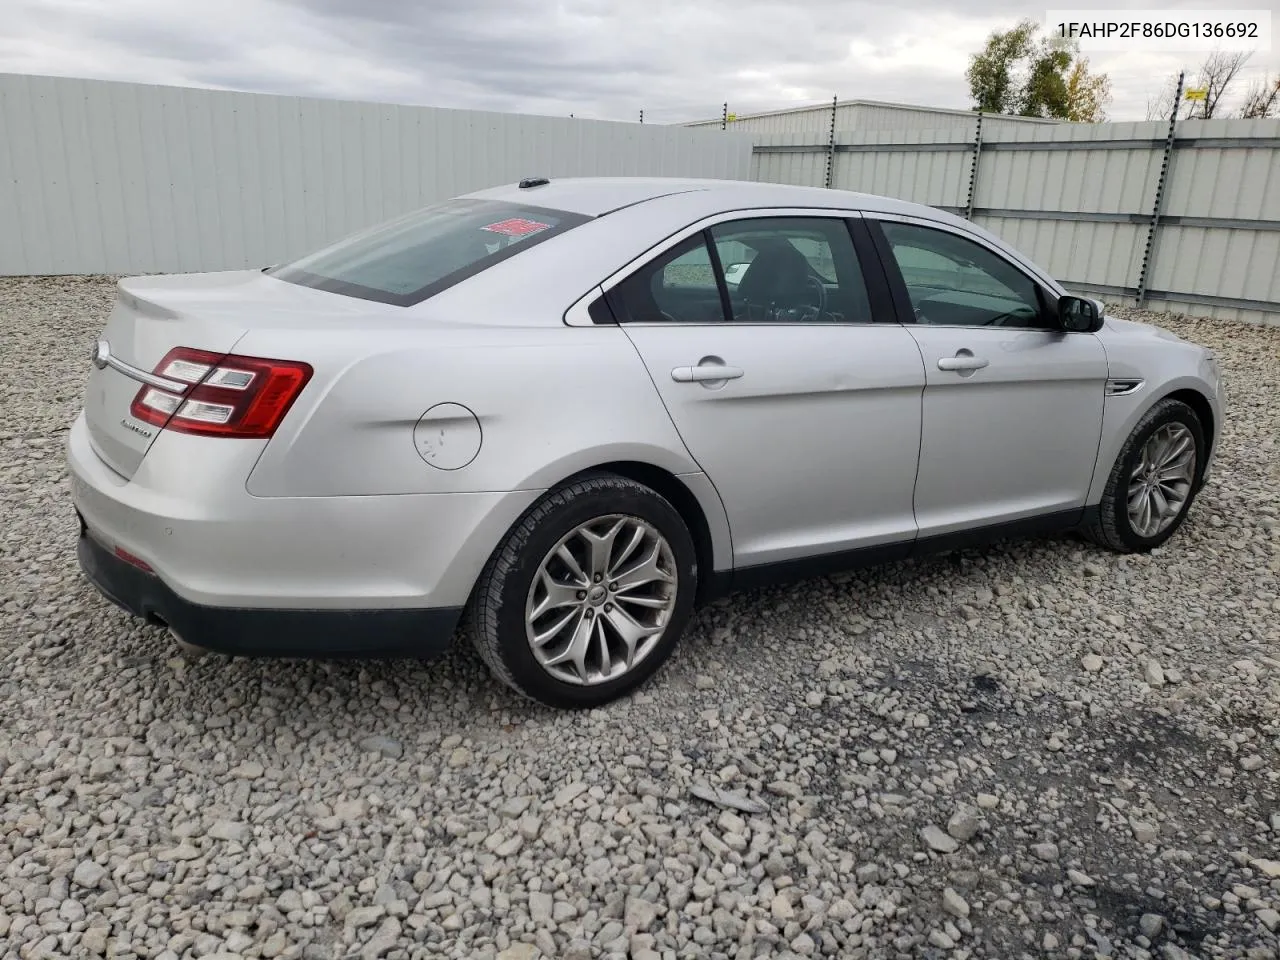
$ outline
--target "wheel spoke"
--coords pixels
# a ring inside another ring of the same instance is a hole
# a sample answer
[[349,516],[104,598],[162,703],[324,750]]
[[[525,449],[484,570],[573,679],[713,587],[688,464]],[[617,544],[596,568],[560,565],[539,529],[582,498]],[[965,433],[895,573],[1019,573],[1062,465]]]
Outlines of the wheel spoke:
[[543,665],[550,667],[571,663],[579,679],[584,682],[587,680],[585,661],[595,627],[593,618],[581,615],[574,629],[571,640],[561,652],[545,660]]
[[603,618],[597,618],[593,623],[593,630],[598,642],[601,674],[608,677],[612,671],[612,664],[609,649],[609,640]]
[[1140,454],[1138,461],[1131,474],[1131,479],[1139,481],[1148,469],[1148,455],[1150,444],[1149,444],[1144,446]]
[[614,630],[618,633],[626,648],[626,663],[629,670],[634,660],[637,647],[642,640],[662,632],[663,627],[646,627],[640,624],[625,611],[615,606],[609,613],[605,614]]
[[1193,442],[1189,432],[1176,436],[1166,442],[1166,447],[1161,458],[1157,463],[1159,468],[1163,468],[1172,462],[1192,452]]
[[1168,444],[1168,437],[1167,430],[1160,430],[1152,437],[1145,456],[1146,464],[1149,469],[1153,468],[1164,460]]
[[1174,512],[1181,508],[1186,499],[1186,495],[1189,490],[1189,485],[1184,483],[1174,485],[1162,483],[1158,486],[1164,498],[1170,505]]
[[645,537],[646,532],[643,526],[636,524],[629,540],[619,555],[614,559],[608,572],[608,577],[613,578],[617,570],[625,564],[641,545]]
[[561,583],[554,579],[549,572],[543,569],[540,574],[539,579],[546,592],[544,597],[530,614],[530,618],[536,620],[552,609],[568,606],[577,606],[581,602],[578,595],[581,589],[578,585]]
[[671,604],[667,597],[642,595],[634,596],[618,594],[613,598],[615,603],[652,609],[664,609]]
[[561,544],[557,549],[555,555],[568,567],[578,583],[585,586],[590,583],[590,578],[583,570],[579,562],[573,555],[566,544]]
[[575,609],[565,614],[552,625],[534,634],[531,638],[534,647],[542,647],[559,635],[574,619],[581,616],[581,610]]
[[624,572],[616,576],[614,580],[618,585],[618,590],[624,592],[656,581],[669,582],[672,577],[659,567],[662,552],[660,544],[655,543],[653,547],[644,558]]
[[1148,531],[1151,525],[1152,509],[1152,502],[1149,494],[1143,498],[1139,523],[1144,536],[1149,535]]
[[1151,498],[1155,513],[1158,518],[1162,520],[1171,513],[1169,504],[1158,486],[1153,486],[1151,490]]
[[600,535],[585,527],[580,530],[580,536],[587,542],[589,549],[589,562],[592,578],[603,578],[610,568],[610,559],[615,541],[620,531],[626,524],[625,518],[619,517],[604,535]]

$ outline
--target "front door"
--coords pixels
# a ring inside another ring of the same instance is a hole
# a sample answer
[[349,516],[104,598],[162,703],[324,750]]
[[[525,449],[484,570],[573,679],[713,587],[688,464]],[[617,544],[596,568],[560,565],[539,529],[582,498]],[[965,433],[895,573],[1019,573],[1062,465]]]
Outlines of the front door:
[[1057,299],[1024,270],[988,246],[947,227],[886,219],[879,224],[916,317],[909,330],[920,346],[926,370],[920,462],[914,505],[921,538],[1038,516],[1065,513],[1084,507],[1098,452],[1108,365],[1104,349],[1096,335],[1061,331],[1052,312]]
[[610,291],[610,307],[639,352],[687,448],[718,489],[730,522],[736,570],[885,544],[906,546],[916,536],[911,497],[917,463],[924,372],[917,344],[902,325],[883,321],[891,311],[882,271],[870,293],[845,219],[807,215],[724,220],[679,242]]

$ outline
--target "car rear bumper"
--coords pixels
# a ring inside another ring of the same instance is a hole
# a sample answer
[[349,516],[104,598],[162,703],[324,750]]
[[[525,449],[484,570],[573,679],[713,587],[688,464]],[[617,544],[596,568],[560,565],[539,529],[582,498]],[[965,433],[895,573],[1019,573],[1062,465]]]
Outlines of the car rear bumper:
[[200,648],[236,656],[320,658],[377,657],[407,657],[427,660],[449,650],[463,607],[369,609],[363,610],[240,608],[202,605],[183,599],[157,576],[120,557],[89,534],[82,518],[77,554],[84,575],[106,598],[133,615],[167,626],[179,639]]
[[336,616],[352,610],[403,610],[411,619],[424,610],[464,608],[478,575],[498,542],[538,495],[538,491],[333,497],[254,497],[244,486],[261,444],[161,433],[131,479],[113,472],[94,450],[82,415],[72,427],[66,448],[72,499],[91,536],[115,559],[119,550],[146,563],[159,583],[148,586],[153,591],[162,587],[196,609],[332,611]]

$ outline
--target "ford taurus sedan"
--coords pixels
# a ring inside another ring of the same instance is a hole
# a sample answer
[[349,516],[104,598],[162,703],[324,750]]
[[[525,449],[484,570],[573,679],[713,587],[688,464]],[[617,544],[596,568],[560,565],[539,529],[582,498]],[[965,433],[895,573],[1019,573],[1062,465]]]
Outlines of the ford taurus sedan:
[[240,656],[431,656],[447,649],[460,625],[496,676],[525,695],[558,707],[600,705],[640,685],[669,657],[696,604],[724,591],[1008,537],[1074,529],[1115,551],[1145,551],[1165,542],[1183,522],[1212,462],[1223,419],[1221,374],[1211,352],[1163,330],[1104,316],[1097,301],[1070,295],[1047,272],[975,224],[926,206],[840,191],[721,181],[538,178],[438,203],[271,269],[125,279],[93,355],[84,406],[68,437],[82,569],[105,596],[193,646]]

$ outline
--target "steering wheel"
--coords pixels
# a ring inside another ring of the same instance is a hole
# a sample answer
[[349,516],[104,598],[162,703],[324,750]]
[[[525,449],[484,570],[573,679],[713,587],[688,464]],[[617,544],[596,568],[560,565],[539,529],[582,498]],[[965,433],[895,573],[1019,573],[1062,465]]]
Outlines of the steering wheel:
[[819,319],[826,311],[828,295],[825,285],[818,276],[811,274],[805,278],[805,289],[815,289],[817,294],[816,303],[803,303],[799,309],[803,319]]

